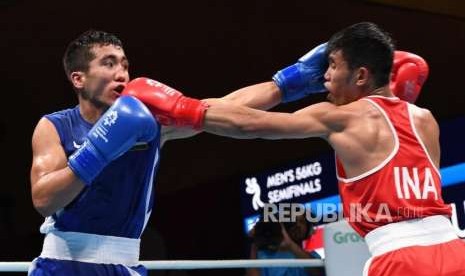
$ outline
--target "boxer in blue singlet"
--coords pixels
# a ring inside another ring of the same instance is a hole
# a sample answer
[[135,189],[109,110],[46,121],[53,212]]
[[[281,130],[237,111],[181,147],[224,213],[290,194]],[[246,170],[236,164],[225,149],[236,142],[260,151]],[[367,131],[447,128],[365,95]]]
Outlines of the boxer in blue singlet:
[[[140,238],[149,218],[154,200],[154,180],[158,165],[160,148],[165,141],[193,136],[197,131],[185,128],[166,126],[161,127],[144,104],[133,96],[121,96],[129,80],[128,63],[121,41],[115,35],[100,31],[91,30],[82,34],[68,45],[63,60],[65,72],[78,97],[79,104],[75,107],[46,115],[38,122],[32,138],[33,160],[31,170],[31,191],[34,208],[46,219],[39,229],[45,236],[42,252],[33,262],[28,275],[147,275],[146,269],[139,263],[139,250]],[[273,81],[240,89],[219,99],[259,109],[268,109],[281,101],[281,94]]]
[[132,97],[118,97],[128,80],[128,64],[120,40],[111,34],[89,30],[69,45],[64,57],[65,71],[78,96],[79,106],[46,115],[39,121],[33,136],[33,165],[31,171],[32,195],[35,208],[46,218],[39,231],[46,235],[40,257],[35,259],[28,274],[36,275],[146,275],[146,269],[138,263],[140,238],[149,218],[153,203],[153,180],[158,166],[160,145],[160,127],[146,107],[138,100]]

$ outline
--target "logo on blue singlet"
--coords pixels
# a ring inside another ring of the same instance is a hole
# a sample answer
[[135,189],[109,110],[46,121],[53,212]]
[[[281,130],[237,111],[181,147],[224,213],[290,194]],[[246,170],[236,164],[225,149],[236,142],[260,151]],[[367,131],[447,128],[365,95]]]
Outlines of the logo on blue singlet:
[[77,141],[73,141],[73,145],[75,149],[79,149],[82,145],[83,144],[79,144],[75,142]]

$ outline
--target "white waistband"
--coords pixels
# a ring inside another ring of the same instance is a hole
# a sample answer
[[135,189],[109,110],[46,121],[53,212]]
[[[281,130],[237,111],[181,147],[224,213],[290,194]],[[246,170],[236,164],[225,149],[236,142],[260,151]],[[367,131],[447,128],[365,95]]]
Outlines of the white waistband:
[[98,235],[85,233],[55,231],[48,233],[45,237],[42,252],[40,257],[57,259],[62,260],[69,260],[94,263],[109,264],[120,264],[128,266],[134,266],[138,265],[139,257],[139,253],[140,239],[135,239],[111,236]]
[[370,232],[365,236],[365,240],[372,255],[372,256],[376,256],[405,247],[418,245],[425,246],[447,242],[458,238],[449,219],[440,215],[392,223],[386,225],[378,228]]

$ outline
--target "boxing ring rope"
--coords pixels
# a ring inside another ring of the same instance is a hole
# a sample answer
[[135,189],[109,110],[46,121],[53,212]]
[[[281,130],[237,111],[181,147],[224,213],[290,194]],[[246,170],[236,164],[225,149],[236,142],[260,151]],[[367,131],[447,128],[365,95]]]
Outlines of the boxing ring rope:
[[[140,264],[144,265],[148,270],[184,270],[201,269],[244,268],[276,267],[324,267],[324,261],[319,259],[288,259],[244,260],[239,259],[237,260],[181,260],[147,261],[140,261]],[[31,262],[0,262],[0,272],[27,272]]]

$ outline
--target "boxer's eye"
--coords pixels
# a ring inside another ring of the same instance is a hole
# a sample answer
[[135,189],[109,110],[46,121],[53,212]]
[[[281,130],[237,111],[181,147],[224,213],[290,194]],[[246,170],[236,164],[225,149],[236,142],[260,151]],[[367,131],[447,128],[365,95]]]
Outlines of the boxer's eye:
[[112,68],[114,65],[114,63],[110,61],[108,61],[104,63],[104,67],[105,66],[109,68]]

